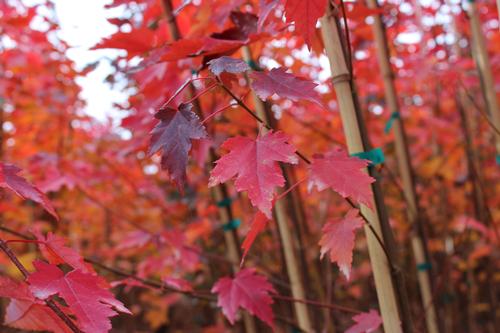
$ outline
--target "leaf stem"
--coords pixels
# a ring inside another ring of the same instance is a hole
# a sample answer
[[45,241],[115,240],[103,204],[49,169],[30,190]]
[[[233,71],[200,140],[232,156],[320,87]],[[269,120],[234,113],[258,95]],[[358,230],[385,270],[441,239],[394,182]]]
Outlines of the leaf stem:
[[234,106],[238,105],[239,104],[232,103],[230,104],[225,106],[215,111],[206,117],[201,123],[202,125],[206,123],[209,120],[218,114]]
[[209,85],[203,89],[199,91],[196,95],[191,98],[186,102],[184,103],[190,103],[196,99],[197,99],[209,91],[213,88],[217,86],[217,83],[212,83],[214,84]]
[[277,201],[281,199],[294,189],[307,180],[307,178],[305,178],[297,182],[291,186],[285,191],[281,193],[281,194],[276,197],[275,201]]
[[160,110],[169,106],[169,105],[183,90],[189,86],[191,86],[194,81],[203,80],[213,80],[213,78],[211,77],[200,77],[196,78],[191,78],[184,83],[184,84],[180,86],[174,94],[160,107]]
[[[266,123],[247,105],[246,105],[244,101],[239,98],[221,81],[217,79],[220,85],[236,102],[239,105],[260,123],[264,126],[269,130],[273,130],[273,128]],[[359,210],[359,214],[362,218],[365,221],[376,238],[384,253],[386,257],[391,270],[396,271],[396,267],[394,266],[390,256],[387,249],[384,244],[381,238],[376,231],[373,226],[364,214]],[[312,163],[307,157],[297,150],[296,155],[300,157],[305,163],[310,165]],[[358,209],[358,206],[354,204],[350,198],[343,198],[354,208]],[[290,189],[286,192],[283,192],[286,194]],[[279,196],[277,200],[280,198]]]

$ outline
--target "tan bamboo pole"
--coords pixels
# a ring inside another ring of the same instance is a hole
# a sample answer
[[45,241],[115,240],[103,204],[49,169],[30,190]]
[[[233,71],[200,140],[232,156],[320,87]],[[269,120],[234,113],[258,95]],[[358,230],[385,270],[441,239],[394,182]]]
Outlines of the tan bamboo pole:
[[[235,230],[224,230],[224,236],[227,249],[227,255],[232,265],[233,274],[240,270],[239,264],[241,256],[238,244],[237,235]],[[173,8],[171,0],[164,0],[162,1],[171,37],[175,40],[181,39],[181,34],[174,15],[173,14]],[[219,214],[222,223],[226,224],[231,223],[233,218],[232,213],[232,208],[228,205],[225,206],[219,205]],[[248,313],[244,311],[243,318],[246,333],[256,333],[257,331],[254,318]],[[223,184],[219,184],[213,189],[215,199],[218,203],[228,200],[227,190]],[[201,109],[198,100],[193,101],[195,112],[199,115],[201,115]],[[213,163],[218,158],[212,149],[210,152],[210,158]],[[189,92],[191,96],[195,96],[195,88],[191,83],[189,86]]]
[[[487,203],[484,190],[484,179],[480,165],[480,159],[477,152],[474,148],[472,139],[475,135],[475,117],[471,113],[474,108],[472,101],[465,90],[465,87],[460,87],[458,91],[458,100],[457,107],[460,114],[463,129],[464,129],[466,156],[471,180],[473,193],[475,214],[477,219],[485,224],[492,224],[492,218]],[[495,128],[499,128],[500,120],[500,113],[493,75],[486,46],[486,42],[482,30],[476,4],[474,0],[469,2],[467,12],[469,18],[472,35],[471,45],[471,49],[481,81],[481,87],[491,122]],[[493,264],[487,263],[488,270],[487,283],[487,287],[490,291],[489,295],[492,330],[496,332],[500,324],[500,319],[496,313],[497,304],[495,283],[491,280]],[[468,315],[473,317],[475,305],[477,298],[475,295],[476,291],[472,283],[469,295],[469,308]],[[458,32],[456,18],[453,21],[453,27],[457,37],[454,46],[455,53],[460,56],[462,52],[458,42]],[[500,135],[493,129],[497,158],[500,156]]]
[[[285,205],[284,200],[277,200],[274,206],[274,213],[282,241],[286,267],[293,297],[299,299],[306,299],[305,289],[303,283],[295,248],[293,244],[293,238]],[[314,332],[307,307],[304,303],[295,302],[294,307],[298,324],[300,329],[306,332]],[[258,116],[268,124],[272,124],[272,120],[267,111],[265,105],[252,89],[252,95],[256,112]],[[245,46],[242,50],[245,61],[249,62],[253,61],[249,47]],[[265,132],[267,128],[261,129]]]
[[[497,0],[496,3],[497,6],[498,18],[500,22],[500,0]],[[500,27],[499,28],[500,30]]]
[[[500,113],[491,66],[487,50],[485,38],[483,34],[476,4],[474,0],[469,0],[467,11],[469,18],[472,35],[473,56],[481,78],[483,93],[491,119],[496,128],[500,128]],[[500,134],[494,132],[496,152],[500,155]]]
[[[365,144],[363,140],[354,100],[350,73],[347,63],[336,19],[333,14],[330,3],[326,14],[321,20],[321,30],[327,56],[329,60],[332,73],[332,79],[338,102],[348,149],[351,154],[365,151]],[[388,258],[369,226],[365,225],[365,230],[375,283],[378,300],[383,321],[385,333],[402,332],[397,296],[392,277],[392,273]],[[375,211],[364,205],[360,206],[361,211],[385,244],[386,241],[378,211]],[[375,195],[372,191],[373,202],[375,202]]]
[[[407,206],[407,210],[408,220],[413,229],[411,237],[411,241],[414,258],[417,266],[417,274],[420,292],[422,298],[426,321],[427,329],[429,333],[439,333],[435,308],[432,296],[431,278],[429,269],[430,259],[426,249],[424,221],[421,213],[415,188],[414,178],[414,174],[409,153],[405,129],[403,120],[400,114],[400,109],[397,96],[394,79],[394,73],[391,66],[389,48],[385,27],[380,14],[373,16],[373,28],[379,65],[383,79],[385,94],[385,99],[393,121],[393,126],[395,141],[396,154],[399,171],[402,181],[404,195]],[[377,0],[367,0],[367,4],[369,8],[375,9],[379,7]]]

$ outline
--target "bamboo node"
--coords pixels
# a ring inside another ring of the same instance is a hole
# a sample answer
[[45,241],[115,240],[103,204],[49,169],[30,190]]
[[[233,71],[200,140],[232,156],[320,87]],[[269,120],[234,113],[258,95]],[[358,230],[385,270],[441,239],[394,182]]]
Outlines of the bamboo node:
[[352,78],[350,74],[344,73],[332,77],[332,82],[334,85],[343,82],[350,82]]

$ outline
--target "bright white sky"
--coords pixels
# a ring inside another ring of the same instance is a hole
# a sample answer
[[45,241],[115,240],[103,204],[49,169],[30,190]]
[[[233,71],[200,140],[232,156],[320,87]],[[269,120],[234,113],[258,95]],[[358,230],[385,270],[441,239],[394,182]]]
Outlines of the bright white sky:
[[[127,99],[127,95],[117,89],[112,89],[110,85],[103,81],[113,70],[106,59],[114,58],[121,52],[117,50],[88,50],[93,46],[98,43],[101,39],[114,33],[117,29],[108,22],[105,18],[119,16],[120,11],[104,9],[105,4],[110,4],[111,0],[52,0],[55,5],[57,16],[61,30],[59,38],[67,42],[71,47],[67,53],[68,57],[74,61],[78,69],[82,69],[87,65],[96,61],[101,60],[97,68],[85,77],[78,78],[77,82],[82,88],[81,97],[86,100],[87,104],[86,112],[98,119],[104,121],[107,117],[117,113],[112,104],[118,102],[122,102]],[[28,5],[38,3],[38,0],[22,0]]]
[[[72,47],[67,54],[76,64],[78,68],[83,68],[88,64],[101,59],[116,57],[120,51],[116,50],[98,50],[92,51],[88,50],[104,37],[108,36],[115,32],[116,28],[105,19],[120,14],[104,9],[105,5],[111,1],[103,0],[53,0],[56,6],[56,14],[59,20],[61,29],[60,38],[66,41]],[[82,96],[87,102],[87,112],[99,119],[103,120],[109,115],[113,115],[113,102],[122,102],[127,99],[126,94],[117,90],[113,90],[110,85],[104,82],[106,76],[112,72],[109,62],[105,60],[100,62],[99,66],[86,77],[79,78],[77,82],[83,87]]]
[[[103,7],[112,0],[52,0],[55,4],[57,17],[60,23],[61,30],[59,37],[71,46],[67,54],[76,64],[77,68],[82,69],[87,65],[96,61],[101,60],[97,68],[85,77],[78,78],[77,82],[82,88],[81,97],[87,101],[86,113],[102,121],[110,117],[117,120],[119,112],[113,108],[113,103],[120,103],[126,101],[128,95],[119,89],[114,89],[108,84],[104,82],[106,77],[113,71],[107,59],[114,58],[123,51],[113,50],[88,50],[93,46],[98,43],[101,39],[114,33],[117,29],[108,22],[105,18],[120,16],[121,12],[119,8],[111,11]],[[398,42],[411,44],[419,42],[421,36],[417,31],[398,35]],[[329,67],[326,63],[326,57],[322,57],[322,64],[325,69],[324,74],[329,74]],[[28,5],[39,3],[41,0],[21,0]],[[405,7],[400,9],[404,11]]]

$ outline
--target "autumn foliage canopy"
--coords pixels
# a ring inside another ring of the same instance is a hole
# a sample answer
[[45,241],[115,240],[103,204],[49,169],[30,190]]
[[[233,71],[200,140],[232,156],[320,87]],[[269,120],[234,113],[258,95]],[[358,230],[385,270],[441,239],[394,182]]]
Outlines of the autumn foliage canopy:
[[118,57],[103,60],[112,68],[106,83],[128,95],[128,101],[114,105],[115,115],[104,121],[91,117],[77,81],[97,68],[94,62],[80,70],[68,56],[69,45],[60,37],[54,2],[47,0],[30,5],[20,0],[0,0],[0,294],[1,332],[47,331],[60,333],[153,332],[432,332],[497,332],[500,326],[500,111],[498,107],[500,86],[500,23],[495,0],[460,1],[332,0],[106,0],[106,9],[123,14],[107,19],[117,29],[92,48],[121,50]]

